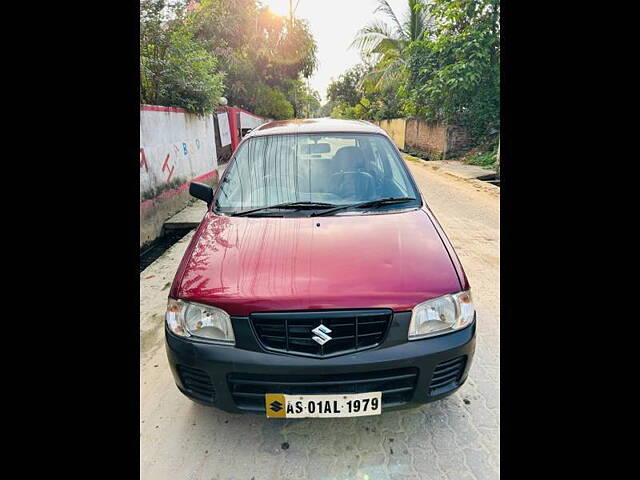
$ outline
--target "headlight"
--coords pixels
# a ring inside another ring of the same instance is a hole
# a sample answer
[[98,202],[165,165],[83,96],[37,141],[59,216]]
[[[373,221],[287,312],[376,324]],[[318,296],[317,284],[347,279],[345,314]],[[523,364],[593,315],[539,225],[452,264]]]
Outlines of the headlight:
[[235,340],[230,317],[225,311],[214,307],[169,298],[166,315],[166,322],[171,332],[181,336],[188,337],[200,338],[213,341],[218,343],[235,344]]
[[447,295],[426,301],[416,306],[413,310],[409,328],[408,339],[413,340],[439,335],[463,328],[469,325],[473,320],[475,312],[470,292],[469,290],[450,295]]

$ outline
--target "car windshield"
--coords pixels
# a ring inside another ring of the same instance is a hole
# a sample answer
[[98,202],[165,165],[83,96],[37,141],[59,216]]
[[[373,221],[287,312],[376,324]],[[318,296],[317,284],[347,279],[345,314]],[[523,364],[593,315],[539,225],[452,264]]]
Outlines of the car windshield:
[[[387,138],[377,134],[284,134],[260,136],[248,139],[240,146],[235,159],[230,165],[216,196],[215,211],[232,214],[273,206],[279,208],[260,210],[260,214],[283,214],[283,207],[293,210],[323,209],[384,199],[409,198],[411,202],[382,203],[376,206],[385,210],[420,205],[419,196],[399,156]],[[282,206],[291,203],[295,205]]]

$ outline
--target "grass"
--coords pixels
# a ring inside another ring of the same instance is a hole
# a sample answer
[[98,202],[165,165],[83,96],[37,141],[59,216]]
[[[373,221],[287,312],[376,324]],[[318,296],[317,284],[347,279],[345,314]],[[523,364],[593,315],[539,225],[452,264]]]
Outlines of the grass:
[[489,168],[493,166],[496,161],[496,156],[494,152],[488,151],[476,153],[468,158],[465,163],[471,165],[475,165],[480,166],[485,168]]

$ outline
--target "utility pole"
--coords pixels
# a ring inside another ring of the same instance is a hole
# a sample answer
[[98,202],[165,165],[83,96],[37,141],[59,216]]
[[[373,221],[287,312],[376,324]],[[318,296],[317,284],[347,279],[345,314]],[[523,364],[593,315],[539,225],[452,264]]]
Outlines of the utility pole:
[[[297,0],[294,8],[293,4],[293,0],[289,0],[289,20],[290,24],[289,29],[289,33],[293,32],[294,24],[294,19],[295,11],[297,8],[300,1],[301,0]],[[297,104],[297,91],[298,90],[294,89],[294,116],[300,114],[304,115],[304,105],[301,106],[301,110],[299,113],[296,106]],[[311,115],[310,114],[310,99],[308,99],[307,106],[307,116]],[[309,91],[309,80],[307,77],[307,88]]]
[[[293,30],[294,26],[294,15],[300,0],[297,1],[294,9],[293,4],[293,0],[289,0],[289,8],[290,34]],[[296,104],[297,106],[297,91],[298,90],[294,89],[294,108],[295,112],[294,116],[298,115]],[[304,105],[300,113],[304,114]],[[308,111],[310,108],[308,105]],[[308,84],[308,77],[307,82]]]
[[294,16],[293,7],[293,0],[289,0],[289,9],[290,25],[291,29],[293,26],[293,14]]
[[295,7],[293,7],[293,0],[289,0],[289,7],[290,25],[293,29],[295,11],[297,8],[300,0],[297,0]]

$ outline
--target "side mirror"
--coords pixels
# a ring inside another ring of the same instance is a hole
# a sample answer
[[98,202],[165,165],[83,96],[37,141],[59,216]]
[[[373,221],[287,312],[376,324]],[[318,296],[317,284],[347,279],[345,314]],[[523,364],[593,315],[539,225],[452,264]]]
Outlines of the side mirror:
[[190,195],[198,199],[205,201],[209,206],[213,200],[214,192],[213,188],[208,185],[200,183],[191,182],[189,186],[189,191]]

